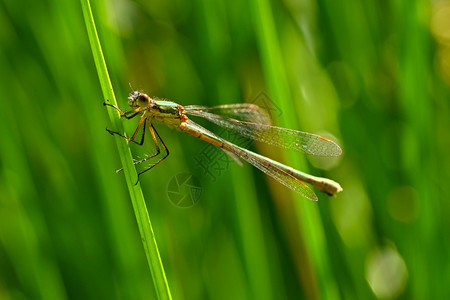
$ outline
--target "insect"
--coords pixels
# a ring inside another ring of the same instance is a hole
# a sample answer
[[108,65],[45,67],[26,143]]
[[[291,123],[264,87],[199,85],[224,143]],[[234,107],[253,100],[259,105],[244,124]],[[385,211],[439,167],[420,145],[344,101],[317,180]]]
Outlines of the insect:
[[[128,119],[140,116],[139,124],[130,139],[121,133],[106,129],[110,134],[120,136],[128,141],[143,146],[146,128],[149,130],[156,147],[156,153],[134,162],[135,166],[161,154],[158,139],[166,152],[161,158],[142,171],[138,173],[138,177],[157,165],[169,155],[168,149],[153,125],[154,121],[164,123],[170,127],[189,134],[222,149],[228,155],[239,163],[241,158],[296,192],[310,200],[317,201],[317,196],[304,182],[308,183],[325,193],[332,196],[341,191],[341,187],[338,183],[326,178],[316,177],[302,172],[246,149],[240,147],[220,137],[189,119],[188,116],[195,116],[204,118],[220,126],[237,132],[245,137],[280,147],[301,152],[312,155],[325,156],[339,156],[342,152],[341,148],[334,142],[324,137],[313,134],[274,126],[270,125],[270,119],[267,113],[256,105],[252,104],[233,104],[210,107],[193,105],[185,106],[169,101],[154,99],[143,93],[134,90],[128,97],[131,110],[124,112],[116,106],[107,103],[103,104],[112,107],[118,111],[121,117]],[[140,128],[144,128],[139,142],[136,139]]]

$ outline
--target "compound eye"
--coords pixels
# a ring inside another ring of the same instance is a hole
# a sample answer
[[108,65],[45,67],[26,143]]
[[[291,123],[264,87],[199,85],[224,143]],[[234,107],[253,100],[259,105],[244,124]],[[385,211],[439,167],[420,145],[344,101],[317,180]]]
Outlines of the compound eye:
[[148,105],[149,101],[149,100],[148,96],[144,95],[139,95],[137,99],[138,103],[140,106],[144,106]]

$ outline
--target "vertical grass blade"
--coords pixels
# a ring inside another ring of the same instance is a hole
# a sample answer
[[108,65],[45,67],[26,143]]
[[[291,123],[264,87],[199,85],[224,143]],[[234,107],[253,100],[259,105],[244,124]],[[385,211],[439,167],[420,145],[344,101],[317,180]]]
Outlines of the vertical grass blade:
[[[135,185],[137,175],[135,170],[131,153],[125,140],[117,138],[116,140],[129,192],[146,254],[158,299],[171,299],[171,294],[157,245],[140,184]],[[101,47],[98,37],[90,5],[89,0],[81,0],[82,7],[91,47],[104,97],[109,104],[117,105]],[[118,113],[114,110],[108,109],[108,113],[112,124],[115,129],[122,130]]]
[[[263,0],[253,0],[252,5],[253,19],[255,30],[257,34],[258,44],[261,54],[265,76],[271,93],[284,109],[284,125],[288,128],[296,128],[296,117],[295,110],[291,109],[293,104],[290,88],[282,53],[279,42],[269,1]],[[318,207],[313,205],[304,199],[300,199],[295,204],[297,207],[297,212],[299,216],[300,227],[305,238],[305,244],[313,266],[321,299],[339,299],[339,293],[336,282],[332,276],[330,261],[326,250],[327,248],[325,235]]]

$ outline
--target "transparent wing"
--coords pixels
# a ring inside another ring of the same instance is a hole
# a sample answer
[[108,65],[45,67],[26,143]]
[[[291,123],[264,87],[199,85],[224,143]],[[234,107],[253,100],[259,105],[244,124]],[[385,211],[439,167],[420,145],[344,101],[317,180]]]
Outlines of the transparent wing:
[[260,124],[271,125],[271,120],[269,114],[264,110],[255,104],[243,103],[241,104],[232,104],[209,107],[193,105],[188,106],[184,106],[186,114],[204,117],[203,113],[208,113],[214,115],[218,115],[236,119],[242,121],[256,123]]
[[271,163],[271,160],[248,150],[243,149],[234,145],[231,147],[237,147],[239,151],[236,149],[233,150],[229,149],[254,166],[275,179],[284,185],[305,197],[313,201],[318,201],[316,194],[305,184],[301,181],[296,178],[275,165]]
[[259,141],[283,148],[297,151],[312,155],[325,156],[339,156],[342,152],[341,148],[334,142],[324,137],[317,135],[299,131],[253,122],[246,121],[251,118],[242,118],[244,121],[238,120],[224,116],[214,114],[204,110],[186,110],[186,114],[202,117],[222,127],[234,130],[243,136]]
[[237,146],[217,136],[213,133],[192,121],[188,119],[187,124],[192,131],[200,134],[199,138],[202,139],[203,134],[207,134],[209,138],[204,140],[210,142],[211,138],[221,141],[223,145],[222,149],[233,154],[234,155],[241,158],[275,179],[284,185],[305,197],[313,201],[317,201],[318,199],[314,192],[304,183],[276,165],[277,164],[282,165],[268,158]]

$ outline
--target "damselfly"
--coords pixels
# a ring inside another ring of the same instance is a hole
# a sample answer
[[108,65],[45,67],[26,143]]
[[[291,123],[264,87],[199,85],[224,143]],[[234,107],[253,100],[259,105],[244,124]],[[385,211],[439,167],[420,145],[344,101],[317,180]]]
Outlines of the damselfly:
[[[108,133],[118,135],[133,143],[143,145],[146,127],[148,127],[156,147],[156,153],[135,162],[135,166],[161,154],[158,139],[164,149],[165,153],[161,158],[142,171],[138,173],[138,177],[145,172],[153,168],[169,155],[169,151],[153,125],[153,122],[161,122],[171,127],[187,133],[220,148],[229,156],[239,163],[241,158],[296,192],[309,199],[315,201],[319,200],[314,192],[303,182],[307,182],[328,195],[334,195],[343,190],[339,184],[327,178],[316,177],[299,171],[273,160],[238,146],[220,137],[189,119],[187,115],[202,117],[218,125],[235,131],[245,137],[280,147],[297,151],[312,155],[325,156],[339,156],[342,152],[340,147],[334,142],[324,137],[317,135],[270,125],[270,119],[267,113],[256,105],[252,104],[234,104],[209,107],[192,105],[184,107],[176,103],[163,100],[153,99],[143,93],[134,90],[130,95],[128,103],[132,110],[125,112],[113,105],[105,103],[104,104],[113,107],[119,112],[121,117],[131,119],[139,115],[140,120],[136,129],[130,138],[120,133],[107,129]],[[140,141],[135,140],[141,128],[143,128]]]

